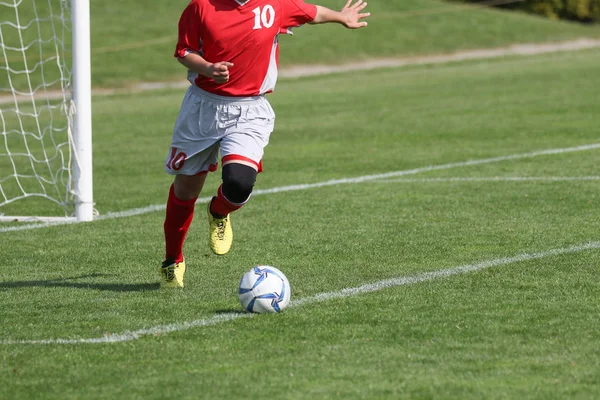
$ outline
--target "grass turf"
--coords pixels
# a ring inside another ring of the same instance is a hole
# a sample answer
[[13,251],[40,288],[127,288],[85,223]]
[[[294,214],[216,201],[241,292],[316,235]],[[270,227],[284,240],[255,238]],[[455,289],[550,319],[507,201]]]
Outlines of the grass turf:
[[[86,345],[0,345],[0,383],[7,398],[223,398],[270,396],[293,398],[596,398],[600,394],[598,336],[600,286],[597,279],[600,251],[596,249],[502,266],[478,272],[290,309],[282,315],[249,318],[116,344]],[[164,324],[197,320],[237,312],[236,285],[242,273],[256,263],[279,266],[291,280],[295,300],[397,276],[407,276],[529,252],[538,252],[598,240],[598,180],[583,181],[372,182],[258,196],[233,217],[236,240],[231,254],[221,258],[209,254],[201,205],[185,250],[189,265],[185,291],[157,291],[155,268],[162,256],[162,211],[129,218],[0,234],[2,266],[0,339],[90,338]],[[572,53],[388,70],[366,80],[361,73],[282,82],[271,100],[278,114],[277,128],[265,157],[266,172],[259,177],[258,189],[556,148],[597,143],[600,125],[594,112],[600,50]],[[169,180],[160,169],[182,92],[164,91],[143,94],[95,98],[96,199],[102,212],[164,203]],[[429,172],[411,178],[549,176],[598,176],[597,149]],[[205,195],[213,192],[218,180],[212,176]]]
[[[283,37],[281,45],[281,62],[283,66],[300,64],[352,62],[378,57],[436,53],[476,48],[485,48],[515,43],[566,40],[584,36],[600,37],[599,27],[552,21],[523,14],[476,8],[466,8],[436,0],[392,0],[384,2],[373,2],[368,6],[371,13],[368,29],[350,32],[336,25],[318,26],[305,26],[295,31],[294,37]],[[146,6],[142,0],[128,2],[126,11],[122,2],[115,2],[112,6],[100,5],[93,12],[97,19],[93,24],[95,36],[94,46],[102,47],[101,51],[94,54],[94,80],[100,85],[117,86],[135,81],[186,79],[181,67],[172,57],[178,18],[187,0],[178,2],[179,7],[172,3],[157,5],[158,10]],[[126,36],[125,44],[161,39],[162,43],[123,50],[114,51],[123,45]],[[131,18],[145,22],[136,32],[132,32],[127,22]],[[344,1],[324,0],[321,4],[337,9],[343,5]],[[148,47],[152,49],[149,68],[139,68],[139,61],[148,59]],[[110,19],[101,13],[113,9]],[[114,28],[127,31],[119,34],[112,33]]]
[[[276,129],[263,161],[267,172],[258,178],[262,187],[315,182],[336,178],[405,169],[422,166],[519,153],[526,150],[565,147],[565,143],[574,144],[588,143],[599,136],[595,106],[598,96],[593,85],[596,65],[600,58],[596,50],[529,58],[515,57],[497,60],[378,71],[376,77],[366,79],[361,73],[282,81],[270,99],[277,113]],[[162,172],[162,160],[167,156],[171,132],[184,91],[151,92],[142,94],[95,97],[94,102],[94,152],[95,200],[101,213],[163,203],[165,196],[165,187],[171,179]],[[19,215],[28,211],[51,212],[47,204],[32,199],[4,207],[6,215]],[[139,185],[130,185],[132,175]],[[214,180],[207,187],[214,188]]]
[[[367,7],[372,14],[367,29],[349,32],[337,25],[306,26],[296,30],[294,37],[281,37],[281,65],[286,66],[301,64],[353,62],[379,57],[391,57],[451,52],[460,50],[495,47],[521,43],[561,41],[583,37],[600,37],[599,26],[552,21],[525,14],[455,4],[437,0],[389,0],[385,2],[373,2]],[[109,0],[91,3],[91,18],[93,86],[123,87],[137,82],[183,80],[187,77],[180,64],[173,59],[178,19],[189,0],[179,0],[172,2],[133,0],[126,2]],[[42,22],[22,31],[25,43],[31,43],[41,35],[47,41],[54,31],[49,22]],[[8,48],[5,55],[0,53],[0,65],[4,64],[2,58],[7,58],[12,70],[23,70],[23,52]],[[17,30],[10,25],[3,25],[3,35],[7,46],[18,49],[22,48]],[[23,2],[18,8],[20,21],[29,21],[35,14],[31,2]],[[23,74],[11,73],[12,84],[26,92],[28,85]],[[29,62],[39,59],[40,46],[34,44],[26,51]],[[45,66],[46,82],[57,77],[57,70],[50,61]],[[1,6],[7,22],[17,23],[15,9]],[[323,0],[320,4],[339,10],[345,1]],[[31,76],[35,87],[43,82],[39,65]],[[55,51],[54,43],[40,45],[46,57]],[[37,2],[35,11],[42,16],[47,15],[47,5]],[[65,40],[68,51],[70,38],[67,31]]]

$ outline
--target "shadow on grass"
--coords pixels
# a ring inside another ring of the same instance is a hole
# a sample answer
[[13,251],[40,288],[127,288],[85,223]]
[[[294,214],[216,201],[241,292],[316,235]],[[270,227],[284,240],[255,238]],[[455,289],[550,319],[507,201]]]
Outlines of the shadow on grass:
[[4,282],[0,282],[0,289],[28,288],[29,287],[61,287],[83,289],[91,289],[107,291],[122,292],[145,291],[158,290],[160,286],[159,283],[140,283],[136,284],[116,283],[75,282],[75,280],[90,278],[94,278],[111,276],[107,274],[94,273],[80,276],[57,279],[45,280],[22,281]]

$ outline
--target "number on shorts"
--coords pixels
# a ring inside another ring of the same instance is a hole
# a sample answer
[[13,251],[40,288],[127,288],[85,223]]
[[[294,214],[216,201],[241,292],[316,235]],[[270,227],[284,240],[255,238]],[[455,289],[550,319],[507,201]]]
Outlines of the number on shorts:
[[177,153],[177,149],[176,148],[172,148],[171,154],[169,159],[167,163],[168,168],[173,170],[178,171],[182,168],[187,157],[186,153],[181,152]]

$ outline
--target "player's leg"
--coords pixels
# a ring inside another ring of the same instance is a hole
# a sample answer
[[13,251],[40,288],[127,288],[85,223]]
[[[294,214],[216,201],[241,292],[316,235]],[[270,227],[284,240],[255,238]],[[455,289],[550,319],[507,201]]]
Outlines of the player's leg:
[[214,253],[220,255],[226,254],[230,250],[233,240],[233,233],[230,218],[231,213],[241,208],[248,200],[251,194],[257,175],[257,169],[246,165],[234,162],[223,165],[222,174],[222,183],[217,192],[217,195],[213,198],[208,207],[209,233],[209,240],[210,246]]
[[169,287],[183,287],[183,278],[185,271],[185,263],[183,255],[183,248],[186,236],[194,216],[194,210],[195,204],[204,184],[208,172],[200,172],[199,174],[193,175],[176,175],[173,183],[170,188],[166,209],[166,215],[164,223],[164,230],[166,253],[165,260],[161,267],[161,273],[163,277],[164,286]]
[[166,210],[166,216],[164,224],[164,230],[166,246],[166,253],[165,260],[169,263],[179,263],[184,260],[183,253],[183,245],[193,218],[195,203],[206,179],[207,172],[202,172],[196,175],[176,175],[173,184],[170,189]]
[[258,173],[257,168],[236,162],[233,162],[223,165],[222,174],[222,183],[218,190],[217,195],[212,199],[209,209],[211,214],[216,218],[222,218],[242,207],[248,200],[252,192],[256,179]]
[[275,114],[265,97],[261,99],[243,104],[240,118],[236,120],[235,124],[222,139],[220,144],[223,168],[222,183],[216,195],[212,200],[208,209],[209,231],[209,240],[211,249],[218,255],[226,254],[231,248],[233,237],[230,214],[239,209],[249,200],[258,173],[262,171],[262,157],[274,125]]
[[183,287],[183,276],[185,272],[185,260],[183,254],[183,250],[185,239],[193,218],[196,200],[203,187],[208,171],[215,171],[218,158],[218,143],[211,131],[205,132],[200,129],[201,125],[212,127],[216,112],[212,120],[208,121],[213,107],[205,102],[197,93],[190,89],[184,99],[179,116],[175,125],[171,147],[165,163],[166,172],[175,176],[174,181],[170,188],[167,203],[164,227],[165,246],[166,250],[165,259],[160,269],[162,287]]

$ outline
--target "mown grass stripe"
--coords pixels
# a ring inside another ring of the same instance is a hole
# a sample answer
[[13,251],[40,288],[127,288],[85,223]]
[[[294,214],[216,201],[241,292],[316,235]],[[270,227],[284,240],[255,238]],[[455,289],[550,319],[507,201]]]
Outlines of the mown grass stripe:
[[[300,184],[277,187],[269,189],[261,189],[253,191],[253,196],[311,189],[344,184],[353,184],[390,178],[398,177],[448,169],[473,166],[498,162],[543,156],[591,150],[600,148],[600,142],[572,147],[549,149],[517,154],[460,162],[429,166],[405,170],[394,171],[386,173],[348,178],[337,179],[309,184]],[[98,216],[95,221],[136,216],[158,211],[163,211],[165,208],[165,204],[159,204],[140,208],[136,208],[118,212],[110,212],[106,214]],[[70,220],[66,220],[58,222],[33,224],[0,228],[0,233],[37,229],[60,225],[75,224],[80,222]],[[210,201],[211,197],[198,198],[197,204],[206,203]]]
[[[387,279],[376,282],[342,290],[322,293],[312,296],[292,301],[288,307],[293,308],[336,299],[345,298],[367,293],[376,292],[388,288],[402,286],[479,271],[493,267],[506,265],[555,256],[577,253],[588,250],[600,249],[600,240],[582,244],[532,253],[525,253],[510,257],[505,257],[433,271],[411,276]],[[243,318],[250,318],[255,314],[237,313],[227,313],[225,314],[218,314],[211,317],[187,322],[162,325],[94,338],[54,339],[26,340],[1,340],[0,344],[9,345],[29,344],[33,345],[60,344],[88,344],[117,343],[137,340],[145,336],[156,336],[202,327],[211,326]]]

